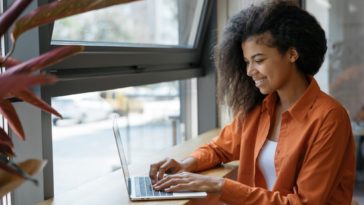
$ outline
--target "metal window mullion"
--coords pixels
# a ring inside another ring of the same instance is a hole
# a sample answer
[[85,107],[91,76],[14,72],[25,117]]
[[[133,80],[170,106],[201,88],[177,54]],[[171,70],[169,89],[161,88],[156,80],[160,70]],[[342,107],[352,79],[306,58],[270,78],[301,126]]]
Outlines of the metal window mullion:
[[153,72],[147,73],[149,72],[131,74],[125,75],[116,75],[101,77],[103,76],[96,76],[88,78],[82,78],[74,79],[62,80],[52,85],[42,87],[42,96],[48,96],[53,97],[74,94],[86,92],[99,91],[120,88],[124,87],[135,86],[154,83],[177,80],[186,79],[198,76],[203,76],[203,71],[199,68],[194,69],[188,69],[172,71]]
[[87,52],[78,54],[59,63],[49,68],[50,70],[55,69],[65,69],[88,68],[117,67],[124,66],[138,66],[157,65],[180,64],[198,64],[200,55],[197,51],[193,50],[189,51],[172,50],[160,50],[144,52],[142,48],[137,52],[124,51],[114,52]]

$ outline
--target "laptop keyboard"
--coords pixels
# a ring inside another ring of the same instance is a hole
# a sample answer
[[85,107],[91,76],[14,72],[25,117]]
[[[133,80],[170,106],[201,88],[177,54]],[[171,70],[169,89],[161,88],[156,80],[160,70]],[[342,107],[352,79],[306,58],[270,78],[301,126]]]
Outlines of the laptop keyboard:
[[139,197],[158,196],[170,196],[174,194],[172,193],[171,193],[160,191],[153,190],[150,178],[148,177],[135,177],[135,184],[136,196]]

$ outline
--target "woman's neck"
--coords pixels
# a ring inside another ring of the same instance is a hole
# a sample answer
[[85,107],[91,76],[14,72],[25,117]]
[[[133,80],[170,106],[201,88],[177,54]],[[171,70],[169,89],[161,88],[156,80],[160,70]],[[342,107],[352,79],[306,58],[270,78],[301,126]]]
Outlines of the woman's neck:
[[307,88],[309,84],[308,80],[304,74],[298,74],[288,82],[284,88],[277,91],[282,111],[286,111],[301,97]]

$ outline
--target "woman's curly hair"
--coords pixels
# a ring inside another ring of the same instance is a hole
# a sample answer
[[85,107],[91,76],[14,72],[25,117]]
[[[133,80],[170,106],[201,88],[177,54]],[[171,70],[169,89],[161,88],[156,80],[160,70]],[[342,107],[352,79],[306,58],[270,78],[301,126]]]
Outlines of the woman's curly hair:
[[306,11],[291,2],[284,1],[278,2],[266,2],[258,6],[253,5],[237,14],[231,18],[225,28],[222,40],[220,44],[216,46],[215,55],[215,62],[218,74],[218,95],[220,102],[226,102],[228,106],[232,108],[234,112],[243,111],[243,113],[247,113],[257,105],[261,103],[264,97],[256,87],[253,80],[246,74],[246,64],[243,59],[243,53],[241,45],[250,37],[266,33],[270,33],[272,37],[269,42],[268,46],[277,48],[280,53],[285,54],[289,48],[295,48],[299,54],[296,64],[301,73],[308,75],[313,75],[317,73],[323,61],[327,49],[325,33],[315,18]]

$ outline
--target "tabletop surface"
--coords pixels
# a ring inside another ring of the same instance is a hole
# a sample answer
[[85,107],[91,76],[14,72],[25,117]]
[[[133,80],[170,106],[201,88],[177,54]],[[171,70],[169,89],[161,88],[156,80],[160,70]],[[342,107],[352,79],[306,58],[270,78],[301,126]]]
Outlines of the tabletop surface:
[[[180,200],[170,200],[150,201],[132,202],[129,200],[124,180],[123,181],[122,171],[118,170],[102,177],[71,190],[65,193],[48,200],[38,203],[38,205],[63,205],[65,204],[70,205],[74,204],[81,205],[96,205],[105,204],[109,205],[140,204],[151,204],[149,205],[158,204],[174,205],[191,204],[204,204],[209,203],[210,200],[215,200],[219,197],[217,195],[209,194],[207,198],[202,199]],[[149,171],[149,164],[162,159],[168,156],[169,157],[177,159],[181,159],[185,157],[194,150],[200,146],[208,142],[213,138],[218,135],[219,129],[214,129],[185,142],[179,145],[164,150],[153,156],[148,157],[148,161],[142,162],[129,167],[130,171],[132,175],[147,175]],[[232,178],[236,171],[237,163],[231,163],[226,165],[202,172],[202,174],[215,176]]]

